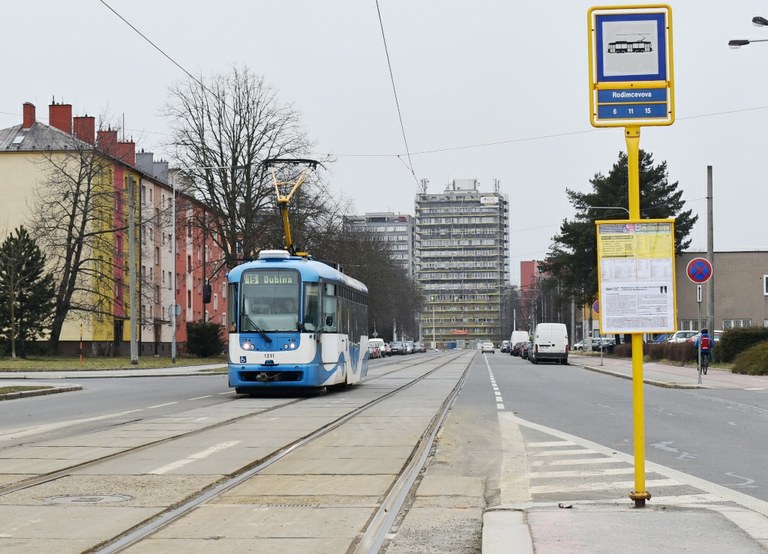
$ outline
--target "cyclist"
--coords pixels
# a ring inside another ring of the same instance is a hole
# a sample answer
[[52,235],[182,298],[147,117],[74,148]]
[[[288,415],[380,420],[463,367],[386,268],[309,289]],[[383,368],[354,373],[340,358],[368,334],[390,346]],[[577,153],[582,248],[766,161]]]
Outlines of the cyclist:
[[694,346],[697,350],[701,349],[701,356],[702,364],[706,356],[707,364],[705,365],[710,365],[712,361],[712,353],[714,346],[713,339],[709,336],[707,328],[701,330],[699,337],[695,340]]

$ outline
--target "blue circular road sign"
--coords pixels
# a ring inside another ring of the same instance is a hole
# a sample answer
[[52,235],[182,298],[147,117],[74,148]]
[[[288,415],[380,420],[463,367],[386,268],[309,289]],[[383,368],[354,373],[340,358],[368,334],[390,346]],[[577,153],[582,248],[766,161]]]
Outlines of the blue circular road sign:
[[711,277],[713,273],[713,268],[711,263],[705,258],[698,257],[693,259],[687,264],[686,273],[689,279],[694,283],[701,284],[707,282]]

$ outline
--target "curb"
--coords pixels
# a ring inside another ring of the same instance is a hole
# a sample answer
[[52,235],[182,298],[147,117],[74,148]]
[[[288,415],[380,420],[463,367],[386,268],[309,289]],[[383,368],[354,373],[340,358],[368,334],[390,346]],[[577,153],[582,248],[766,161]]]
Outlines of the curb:
[[[672,382],[658,381],[644,378],[643,382],[650,385],[663,388],[684,389],[689,389],[710,388],[705,386],[696,384],[676,383]],[[623,378],[628,380],[632,380],[632,375],[628,375],[624,373],[609,370],[602,368],[592,366],[582,365],[583,368],[590,371],[611,375],[617,377]]]
[[59,386],[47,388],[43,388],[34,390],[20,391],[2,394],[0,394],[0,401],[17,399],[22,398],[47,395],[60,393],[77,391],[82,390],[82,386],[78,385],[69,385],[67,386]]

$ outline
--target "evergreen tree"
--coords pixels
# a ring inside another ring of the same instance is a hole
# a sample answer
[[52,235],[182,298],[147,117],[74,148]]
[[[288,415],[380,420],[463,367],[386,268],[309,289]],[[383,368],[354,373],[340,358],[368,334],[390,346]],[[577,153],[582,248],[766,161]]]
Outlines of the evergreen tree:
[[[598,173],[590,181],[593,191],[584,193],[566,189],[567,197],[577,212],[574,220],[564,220],[545,260],[539,266],[540,270],[559,282],[561,290],[580,304],[590,303],[597,295],[597,252],[595,219],[623,219],[627,217],[628,201],[628,165],[626,153],[621,152],[618,159],[607,176]],[[654,165],[652,154],[639,150],[640,210],[642,219],[660,219],[675,218],[675,247],[677,253],[684,252],[690,244],[689,234],[699,217],[690,210],[683,210],[682,190],[678,190],[678,182],[669,183],[666,162]]]
[[0,332],[11,347],[11,357],[16,358],[18,342],[20,356],[25,357],[26,342],[40,336],[50,323],[54,305],[54,277],[45,271],[46,259],[34,239],[31,238],[24,227],[18,227],[15,232],[7,237],[0,247]]

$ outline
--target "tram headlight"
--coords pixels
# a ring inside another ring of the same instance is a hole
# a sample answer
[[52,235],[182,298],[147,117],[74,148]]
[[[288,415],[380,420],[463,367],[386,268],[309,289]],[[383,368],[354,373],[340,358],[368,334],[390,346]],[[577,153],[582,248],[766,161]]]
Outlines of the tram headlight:
[[255,346],[253,343],[248,340],[244,340],[243,342],[242,340],[241,347],[245,350],[255,350]]

